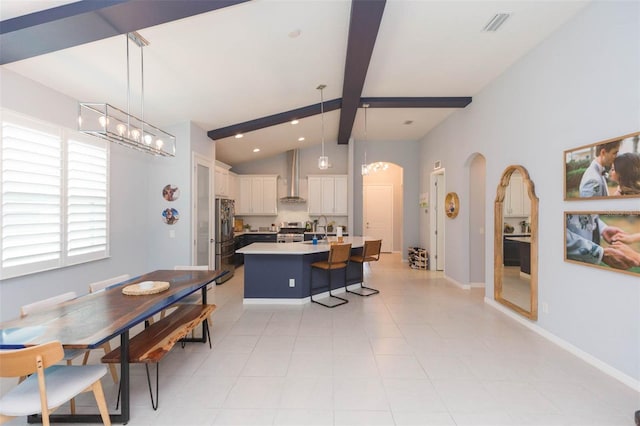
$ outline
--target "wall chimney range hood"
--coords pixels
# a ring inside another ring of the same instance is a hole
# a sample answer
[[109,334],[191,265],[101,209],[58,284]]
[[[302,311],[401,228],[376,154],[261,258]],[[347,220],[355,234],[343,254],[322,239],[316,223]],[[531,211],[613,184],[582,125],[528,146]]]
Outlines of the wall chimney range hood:
[[299,196],[299,171],[300,167],[299,164],[300,160],[299,155],[299,149],[295,149],[286,152],[287,157],[287,196],[280,198],[280,202],[284,203],[297,204],[307,203],[305,202],[307,201]]

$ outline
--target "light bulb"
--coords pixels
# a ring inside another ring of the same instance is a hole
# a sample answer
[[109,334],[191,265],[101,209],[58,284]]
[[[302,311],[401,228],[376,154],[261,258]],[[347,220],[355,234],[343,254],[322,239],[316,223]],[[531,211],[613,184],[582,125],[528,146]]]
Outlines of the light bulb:
[[104,116],[100,116],[98,120],[100,124],[104,129],[108,123],[108,121],[106,117]]
[[146,134],[144,137],[144,142],[148,145],[150,145],[151,144],[153,140],[153,136],[149,134]]
[[369,168],[367,164],[362,164],[361,167],[361,175],[363,175],[364,176],[369,174]]
[[121,123],[116,126],[117,133],[118,131],[119,136],[123,136],[126,132],[127,126]]
[[140,136],[140,132],[138,129],[135,129],[131,130],[131,138],[136,141],[139,141]]
[[162,148],[164,144],[163,140],[161,139],[157,139],[156,141],[156,145],[158,149],[162,149]]
[[319,169],[324,170],[328,169],[329,164],[328,161],[328,157],[326,156],[320,156],[318,160],[318,167]]

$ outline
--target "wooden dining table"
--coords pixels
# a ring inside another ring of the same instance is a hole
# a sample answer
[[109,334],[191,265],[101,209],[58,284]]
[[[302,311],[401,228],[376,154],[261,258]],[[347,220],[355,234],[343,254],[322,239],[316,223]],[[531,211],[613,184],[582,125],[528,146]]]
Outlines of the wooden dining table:
[[[112,422],[126,424],[130,418],[129,332],[133,327],[148,320],[156,314],[172,306],[197,291],[201,291],[203,304],[207,303],[207,285],[229,272],[220,270],[207,271],[185,270],[156,270],[114,285],[98,292],[88,294],[55,306],[45,311],[0,323],[0,349],[17,349],[37,345],[56,340],[60,341],[65,349],[96,349],[113,338],[120,337],[121,362],[121,406],[120,413],[110,415]],[[124,287],[145,281],[162,281],[169,282],[169,289],[158,293],[145,295],[126,295],[121,291]],[[59,414],[50,417],[52,422],[63,422],[102,423],[100,414],[68,415]],[[206,343],[206,334],[203,329],[202,338],[197,340]],[[30,417],[29,422],[37,422],[40,418]]]

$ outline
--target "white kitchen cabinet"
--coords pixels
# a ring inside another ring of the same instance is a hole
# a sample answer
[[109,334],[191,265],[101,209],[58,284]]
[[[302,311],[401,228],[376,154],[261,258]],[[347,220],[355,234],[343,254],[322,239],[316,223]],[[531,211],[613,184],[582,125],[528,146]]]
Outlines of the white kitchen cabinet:
[[224,198],[228,197],[230,193],[229,188],[229,172],[230,166],[227,165],[216,160],[215,173],[215,181],[214,185],[215,191],[215,196],[219,198]]
[[515,172],[511,175],[508,188],[505,195],[504,206],[504,217],[530,217],[531,205],[527,190],[522,176],[519,173]]
[[264,215],[266,216],[277,215],[277,175],[238,175],[238,181],[239,193],[236,200],[235,215]]
[[237,174],[230,171],[228,173],[228,198],[235,200],[237,200],[238,195],[239,191],[238,175]]
[[347,216],[347,175],[308,175],[308,210],[310,215],[335,215]]

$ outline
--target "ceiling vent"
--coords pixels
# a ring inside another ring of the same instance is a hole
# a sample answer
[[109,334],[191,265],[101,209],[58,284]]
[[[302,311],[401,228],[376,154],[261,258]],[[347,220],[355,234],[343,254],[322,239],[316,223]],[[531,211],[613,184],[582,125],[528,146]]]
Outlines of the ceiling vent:
[[498,13],[484,26],[483,31],[488,32],[494,32],[498,30],[511,15],[510,13]]

